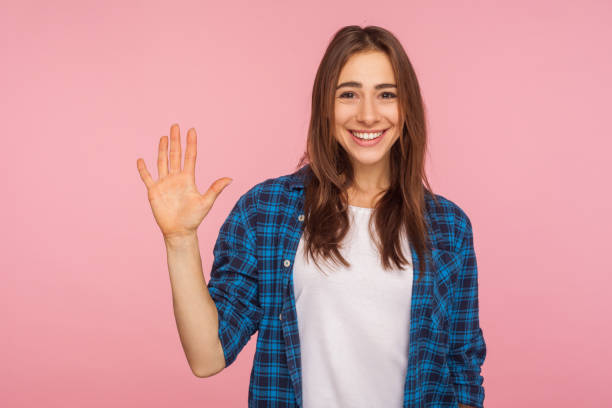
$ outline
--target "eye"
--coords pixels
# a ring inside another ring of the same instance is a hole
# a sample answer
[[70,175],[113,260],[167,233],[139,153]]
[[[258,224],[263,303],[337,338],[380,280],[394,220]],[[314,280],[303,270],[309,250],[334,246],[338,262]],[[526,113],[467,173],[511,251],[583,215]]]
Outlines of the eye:
[[[346,92],[345,92],[340,95],[339,98],[350,99],[354,96],[354,93],[350,91]],[[383,95],[383,99],[392,99],[397,97],[394,93],[390,92],[383,92],[382,95]],[[384,96],[387,95],[387,97]]]

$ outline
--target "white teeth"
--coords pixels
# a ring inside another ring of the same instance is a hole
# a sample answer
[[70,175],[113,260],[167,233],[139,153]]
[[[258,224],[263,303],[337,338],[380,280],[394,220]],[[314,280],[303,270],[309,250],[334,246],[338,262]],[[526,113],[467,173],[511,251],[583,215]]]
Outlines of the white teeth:
[[372,139],[379,137],[384,132],[372,133],[363,133],[351,132],[352,134],[361,139],[371,140]]

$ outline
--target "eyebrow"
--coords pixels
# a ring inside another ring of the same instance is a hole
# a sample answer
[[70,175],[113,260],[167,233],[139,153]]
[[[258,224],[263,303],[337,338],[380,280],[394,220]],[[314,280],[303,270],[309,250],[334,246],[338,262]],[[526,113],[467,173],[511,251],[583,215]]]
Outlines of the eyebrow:
[[[340,84],[335,88],[338,89],[342,87],[351,87],[362,88],[362,84],[360,82],[352,81],[348,81],[350,82],[345,82]],[[395,84],[386,83],[382,83],[375,86],[375,89],[393,88],[397,88]]]

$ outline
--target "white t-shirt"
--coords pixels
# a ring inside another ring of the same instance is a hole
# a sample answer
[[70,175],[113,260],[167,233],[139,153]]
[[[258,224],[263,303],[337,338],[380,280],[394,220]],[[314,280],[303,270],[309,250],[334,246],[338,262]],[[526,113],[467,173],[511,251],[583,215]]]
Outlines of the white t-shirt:
[[[368,230],[368,222],[373,210],[369,208],[349,206],[349,219],[351,226],[340,251],[351,267],[335,266],[329,261],[318,260],[321,269],[317,268],[312,259],[305,259],[303,236],[299,243],[293,268],[294,289],[297,313],[301,353],[303,408],[341,408],[402,407],[403,403],[409,344],[410,312],[413,276],[413,266],[407,266],[404,270],[383,271],[380,257]],[[407,238],[402,234],[403,254],[412,265],[412,258]]]

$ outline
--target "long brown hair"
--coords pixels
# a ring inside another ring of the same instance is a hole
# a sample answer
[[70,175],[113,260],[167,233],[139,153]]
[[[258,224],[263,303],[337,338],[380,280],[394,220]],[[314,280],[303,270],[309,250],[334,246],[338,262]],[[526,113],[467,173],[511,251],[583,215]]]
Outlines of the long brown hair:
[[[401,250],[400,234],[403,228],[409,240],[413,245],[420,260],[429,255],[430,244],[424,215],[425,207],[425,194],[432,192],[424,170],[427,142],[424,106],[417,78],[411,63],[398,39],[390,32],[380,27],[372,26],[361,27],[353,25],[341,28],[333,37],[317,70],[312,93],[312,106],[306,149],[297,166],[308,163],[313,175],[305,186],[304,223],[305,251],[316,261],[317,256],[350,266],[337,248],[349,230],[347,188],[352,184],[354,176],[352,165],[346,152],[334,137],[335,128],[334,105],[336,87],[340,71],[351,55],[359,52],[382,51],[389,57],[396,77],[401,135],[390,151],[390,186],[376,202],[370,221],[370,232],[381,256],[384,269],[401,268],[408,263]],[[419,264],[419,281],[426,268],[422,260]],[[372,232],[372,220],[374,219],[380,242]]]

